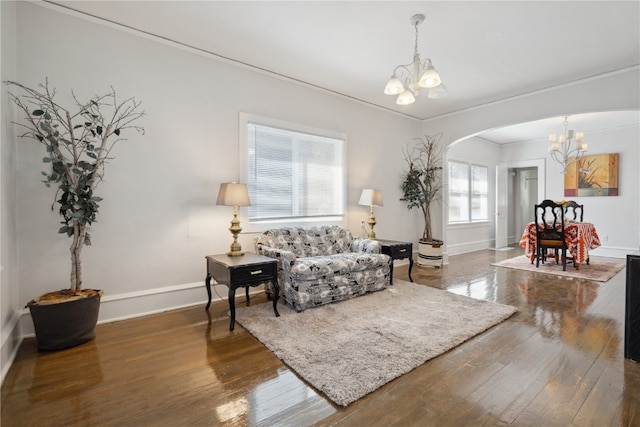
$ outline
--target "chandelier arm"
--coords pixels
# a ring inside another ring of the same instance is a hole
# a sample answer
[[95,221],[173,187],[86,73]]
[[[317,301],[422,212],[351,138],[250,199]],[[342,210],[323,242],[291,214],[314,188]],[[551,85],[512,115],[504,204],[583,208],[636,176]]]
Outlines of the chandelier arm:
[[[402,93],[409,92],[416,96],[423,89],[433,89],[441,85],[440,77],[433,67],[431,59],[428,58],[421,60],[419,52],[419,25],[424,21],[425,16],[421,14],[411,16],[410,23],[414,26],[415,32],[413,61],[408,64],[396,66],[392,77],[385,87],[384,93],[388,95],[397,95],[400,88],[400,84],[403,84]],[[445,90],[432,98],[441,97],[447,95]],[[406,105],[415,101],[411,98],[411,102],[396,102],[402,105]]]
[[[561,148],[557,151],[551,152],[551,157],[559,164],[563,167],[562,173],[566,173],[568,168],[569,167],[583,157],[584,153],[577,147],[570,149],[571,144],[569,140],[569,142],[563,143]],[[563,157],[559,159],[559,153]]]

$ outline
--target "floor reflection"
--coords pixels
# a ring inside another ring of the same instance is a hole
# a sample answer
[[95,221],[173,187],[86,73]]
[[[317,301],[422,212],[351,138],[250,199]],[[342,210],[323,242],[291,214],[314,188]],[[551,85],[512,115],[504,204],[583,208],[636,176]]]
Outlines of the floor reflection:
[[[208,363],[213,373],[212,380],[220,384],[221,391],[218,395],[218,402],[216,408],[216,416],[221,423],[246,425],[269,424],[269,420],[276,420],[286,414],[289,408],[294,415],[296,406],[315,400],[323,400],[313,389],[309,387],[288,368],[284,368],[274,354],[266,363],[261,355],[264,346],[246,332],[237,323],[234,331],[229,331],[229,318],[226,310],[220,313],[207,313],[208,317],[206,332],[206,354]],[[318,420],[327,415],[326,409],[318,413]],[[259,357],[263,362],[257,363],[255,357]],[[329,410],[333,411],[330,405],[326,405]]]
[[582,351],[597,354],[601,352],[608,358],[615,358],[620,339],[618,335],[618,322],[614,319],[586,314],[586,310],[597,298],[600,285],[596,282],[582,279],[567,280],[561,283],[541,282],[537,279],[528,277],[518,286],[523,299],[532,309],[535,322],[542,336],[549,338],[558,337],[564,342],[572,347]]
[[[74,369],[56,371],[53,375],[50,359],[57,358],[59,352],[39,352],[34,366],[31,385],[28,391],[29,400],[33,402],[55,400],[71,396],[79,396],[88,389],[102,382],[104,378],[98,349],[94,341],[90,341],[77,347],[63,350],[68,359],[67,361]],[[56,384],[55,388],[50,386]]]
[[39,352],[34,366],[31,384],[28,390],[28,397],[30,402],[44,404],[48,406],[62,407],[70,419],[92,419],[100,408],[87,403],[90,399],[90,390],[104,381],[104,377],[98,348],[93,340],[79,346],[64,350],[66,358],[64,363],[68,363],[71,369],[57,369],[54,365],[59,362],[59,352]]

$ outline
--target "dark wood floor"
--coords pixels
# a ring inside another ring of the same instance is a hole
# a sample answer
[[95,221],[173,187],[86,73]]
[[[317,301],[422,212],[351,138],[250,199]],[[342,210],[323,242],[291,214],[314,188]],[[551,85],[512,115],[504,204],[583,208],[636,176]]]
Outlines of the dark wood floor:
[[[38,353],[34,339],[26,339],[2,386],[2,426],[246,426],[298,426],[309,425],[336,426],[488,426],[505,425],[528,426],[640,426],[640,364],[624,359],[624,270],[605,284],[493,267],[489,263],[523,253],[519,247],[509,251],[486,250],[451,258],[449,265],[440,270],[413,268],[412,277],[419,283],[474,297],[516,306],[520,311],[508,320],[388,384],[346,408],[338,407],[307,385],[239,325],[230,333],[225,302],[214,303],[208,315],[202,306],[98,326],[96,339],[88,343],[62,352]],[[397,266],[396,278],[406,278],[406,266]],[[252,304],[266,301],[262,294],[252,298]]]

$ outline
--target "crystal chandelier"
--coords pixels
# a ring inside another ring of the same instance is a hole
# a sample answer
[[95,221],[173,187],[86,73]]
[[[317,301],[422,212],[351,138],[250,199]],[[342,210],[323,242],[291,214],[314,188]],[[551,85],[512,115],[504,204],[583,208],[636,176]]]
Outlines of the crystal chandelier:
[[564,126],[564,134],[562,135],[550,134],[548,151],[551,155],[552,158],[562,166],[562,173],[566,175],[568,167],[581,158],[587,150],[587,143],[584,142],[584,132],[575,132],[568,129],[568,117],[565,117],[563,122]]
[[432,99],[440,98],[447,95],[446,89],[442,83],[439,75],[433,66],[431,59],[428,58],[421,60],[418,50],[418,26],[424,21],[425,16],[421,14],[417,14],[410,18],[410,22],[415,28],[415,41],[413,62],[405,65],[400,65],[396,67],[392,76],[384,89],[384,93],[388,95],[398,95],[396,102],[399,105],[408,105],[413,103],[418,94],[421,89],[429,89],[427,96]]

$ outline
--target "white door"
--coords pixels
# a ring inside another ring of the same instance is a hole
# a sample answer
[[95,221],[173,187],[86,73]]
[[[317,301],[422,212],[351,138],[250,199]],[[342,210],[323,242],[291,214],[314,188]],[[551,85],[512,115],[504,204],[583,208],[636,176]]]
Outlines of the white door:
[[508,184],[508,168],[504,165],[498,165],[496,168],[496,197],[495,220],[495,248],[498,249],[503,248],[508,246],[508,193],[509,189]]

